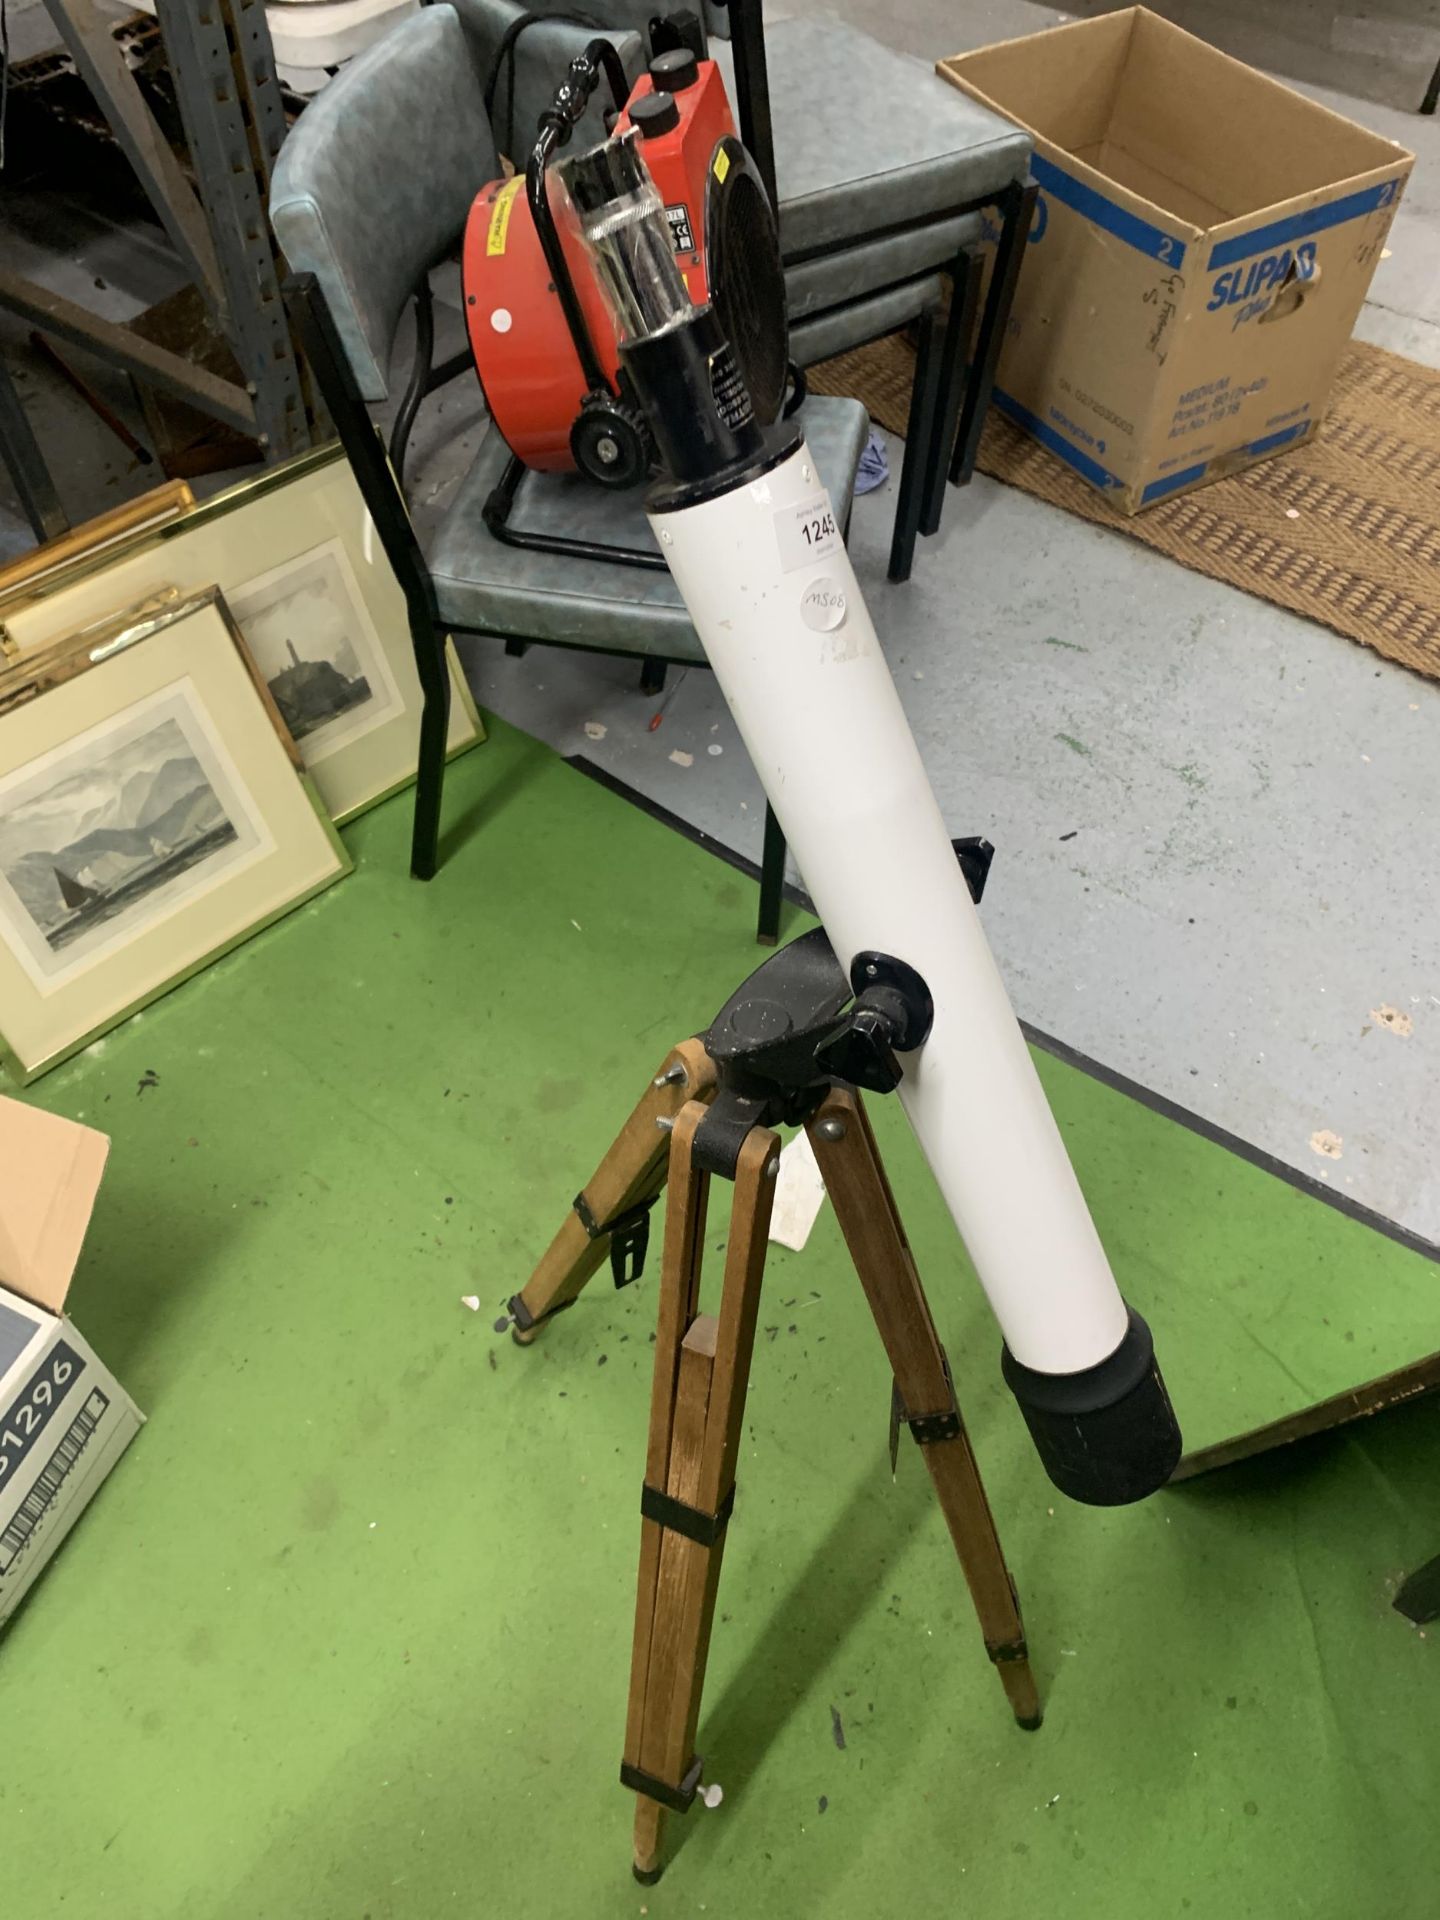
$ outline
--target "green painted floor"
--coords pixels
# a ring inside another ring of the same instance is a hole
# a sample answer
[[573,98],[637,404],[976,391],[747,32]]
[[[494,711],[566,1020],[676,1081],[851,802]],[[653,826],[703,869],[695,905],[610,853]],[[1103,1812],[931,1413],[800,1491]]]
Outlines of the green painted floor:
[[[897,1112],[877,1118],[1021,1593],[1048,1712],[1038,1735],[1010,1722],[913,1449],[889,1478],[884,1362],[827,1212],[804,1255],[774,1255],[700,1740],[725,1804],[691,1812],[666,1880],[647,1893],[628,1876],[630,1799],[616,1784],[626,1685],[654,1280],[619,1295],[600,1283],[528,1353],[491,1328],[669,1041],[701,1026],[755,960],[748,882],[499,725],[452,773],[452,860],[428,889],[403,876],[409,803],[393,802],[350,830],[356,875],[37,1086],[28,1098],[109,1130],[114,1153],[72,1299],[76,1319],[151,1419],[0,1645],[0,1911],[19,1920],[74,1915],[170,1920],[433,1920],[433,1916],[914,1915],[1371,1919],[1431,1912],[1440,1866],[1433,1662],[1438,1649],[1388,1606],[1397,1575],[1440,1546],[1440,1405],[1420,1404],[1118,1513],[1071,1508],[1048,1489],[998,1377],[998,1338]],[[1048,1059],[1041,1066],[1124,1289],[1150,1316],[1190,1442],[1213,1440],[1435,1346],[1437,1269],[1085,1077]]]

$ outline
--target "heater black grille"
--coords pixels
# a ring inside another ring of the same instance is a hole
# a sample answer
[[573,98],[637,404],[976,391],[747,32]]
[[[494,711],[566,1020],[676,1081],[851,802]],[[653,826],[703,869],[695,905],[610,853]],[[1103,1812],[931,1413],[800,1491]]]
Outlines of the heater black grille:
[[718,145],[708,173],[705,230],[710,297],[725,334],[731,342],[758,419],[766,424],[778,418],[785,398],[788,355],[788,329],[783,272],[774,217],[753,164],[738,141],[728,137]]

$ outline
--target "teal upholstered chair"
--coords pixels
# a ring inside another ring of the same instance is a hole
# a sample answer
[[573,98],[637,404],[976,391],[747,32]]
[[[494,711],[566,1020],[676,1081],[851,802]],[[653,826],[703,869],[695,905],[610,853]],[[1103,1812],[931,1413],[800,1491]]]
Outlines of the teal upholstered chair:
[[[392,350],[402,312],[433,268],[453,254],[476,191],[498,172],[474,50],[451,7],[439,4],[411,16],[353,62],[310,104],[280,150],[272,181],[270,216],[292,271],[289,293],[318,380],[405,598],[424,696],[411,870],[424,879],[436,871],[449,691],[443,640],[451,632],[633,655],[646,662],[704,663],[703,651],[669,573],[535,552],[493,538],[481,510],[508,463],[509,451],[492,427],[425,552],[366,407],[390,396]],[[653,549],[638,492],[607,492],[566,477],[528,474],[516,495],[511,524]],[[803,421],[812,454],[842,521],[848,515],[868,422],[858,402],[815,398],[807,403]],[[767,820],[761,936],[775,937],[785,848],[773,820]]]
[[[938,528],[947,461],[956,481],[970,478],[1033,203],[1029,136],[952,88],[924,64],[829,16],[781,19],[762,29],[761,0],[688,0],[704,17],[712,53],[725,75],[744,140],[774,188],[793,335],[792,352],[801,365],[877,338],[875,297],[886,294],[891,328],[921,319],[922,348],[930,346],[935,275],[950,275],[955,290],[938,373],[920,356],[910,418],[926,428],[920,532]],[[562,11],[575,0],[453,0],[487,71],[514,34],[514,115],[499,132],[525,138],[554,87],[556,70],[540,24],[519,27],[525,16]],[[654,19],[687,0],[588,0],[584,9],[630,43],[648,36]],[[998,242],[990,289],[976,330],[977,250],[986,222]],[[890,577],[905,578],[915,533],[898,510]]]
[[[942,363],[940,404],[920,530],[929,534],[938,528],[947,465],[952,481],[967,481],[973,469],[1034,203],[1030,135],[952,88],[926,64],[833,17],[821,15],[762,23],[762,0],[701,0],[716,59],[731,74],[742,135],[759,158],[767,153],[777,186],[780,239],[789,281],[804,267],[821,288],[871,290],[883,271],[897,279],[946,265],[956,284]],[[984,309],[974,330],[974,279],[963,268],[985,225],[998,242]]]

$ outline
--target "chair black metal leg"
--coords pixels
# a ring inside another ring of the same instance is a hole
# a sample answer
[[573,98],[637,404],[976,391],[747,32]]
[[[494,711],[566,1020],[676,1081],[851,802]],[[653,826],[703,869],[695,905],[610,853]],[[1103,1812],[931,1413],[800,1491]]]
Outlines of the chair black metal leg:
[[762,12],[764,0],[731,0],[728,16],[737,97],[736,108],[742,142],[755,163],[772,208],[779,206],[775,166],[771,106]]
[[950,478],[955,484],[966,484],[973,473],[980,437],[994,384],[996,370],[1030,230],[1037,188],[1033,181],[1022,186],[1017,182],[1005,195],[1005,216],[977,341],[975,359],[950,468]]
[[450,712],[450,680],[444,633],[432,628],[425,634],[412,630],[423,693],[412,842],[411,875],[424,881],[433,878],[439,866],[439,836]]
[[928,536],[938,531],[947,481],[950,452],[955,443],[970,361],[970,345],[983,270],[979,256],[965,251],[956,257],[951,272],[951,309],[941,354],[938,400],[933,409],[929,435],[923,443],[925,452],[924,488],[919,517],[919,531]]
[[774,946],[778,940],[786,857],[786,842],[778,819],[767,801],[764,830],[757,937],[757,943]]
[[664,660],[648,655],[642,661],[639,686],[642,693],[652,695],[660,693],[665,686],[667,671],[667,664]]
[[1419,112],[1424,115],[1434,115],[1440,102],[1440,62],[1438,60],[1420,107]]
[[909,421],[899,485],[888,573],[891,582],[905,582],[910,576],[935,439],[934,413],[940,381],[935,312],[927,310],[919,319],[915,376],[910,400]]
[[440,814],[450,707],[450,672],[435,590],[400,491],[314,274],[292,275],[283,289],[330,413],[387,556],[404,593],[417,673],[423,693],[411,866],[414,876],[429,880],[438,867]]

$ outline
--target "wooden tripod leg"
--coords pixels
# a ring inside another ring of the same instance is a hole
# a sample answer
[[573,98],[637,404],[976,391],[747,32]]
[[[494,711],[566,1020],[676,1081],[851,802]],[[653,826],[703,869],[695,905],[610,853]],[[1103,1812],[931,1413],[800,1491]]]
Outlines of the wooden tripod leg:
[[752,1130],[740,1152],[719,1317],[697,1314],[707,1175],[694,1169],[691,1144],[704,1109],[687,1106],[673,1132],[665,1254],[642,1522],[642,1539],[623,1781],[637,1792],[633,1858],[635,1875],[647,1884],[659,1877],[667,1810],[686,1810],[700,1782],[700,1763],[694,1745],[743,1418],[778,1163],[779,1139],[767,1129]]
[[1018,1601],[971,1446],[960,1417],[947,1364],[871,1129],[858,1094],[835,1088],[806,1127],[840,1225],[887,1352],[906,1415],[922,1451],[971,1594],[990,1657],[995,1664],[1018,1723],[1029,1729],[1041,1725],[1041,1705],[1029,1661]]
[[[520,1344],[532,1343],[545,1319],[571,1305],[610,1252],[611,1235],[602,1229],[640,1204],[654,1199],[664,1185],[669,1140],[657,1122],[674,1117],[688,1100],[712,1098],[715,1084],[715,1068],[699,1039],[691,1039],[671,1051],[582,1192],[522,1291],[512,1298],[513,1336]],[[581,1214],[582,1201],[590,1224]]]
[[[669,1144],[670,1169],[644,1484],[669,1491],[673,1430],[684,1340],[697,1314],[710,1177],[694,1167],[691,1151],[694,1135],[705,1110],[699,1102],[688,1104],[677,1119]],[[663,1528],[643,1518],[625,1748],[626,1765],[640,1765],[651,1641]]]

